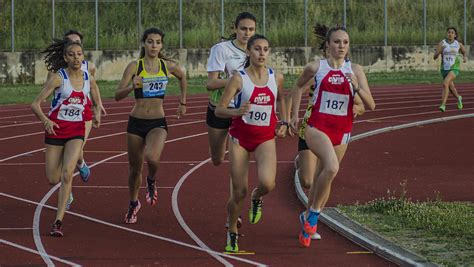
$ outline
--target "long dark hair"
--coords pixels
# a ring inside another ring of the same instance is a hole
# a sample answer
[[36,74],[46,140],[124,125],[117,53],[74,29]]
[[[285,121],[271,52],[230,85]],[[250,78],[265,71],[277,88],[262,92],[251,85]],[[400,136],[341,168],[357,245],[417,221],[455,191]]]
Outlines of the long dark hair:
[[[234,22],[233,29],[237,29],[240,21],[246,19],[248,19],[253,20],[257,25],[257,20],[255,16],[252,13],[245,11],[238,14]],[[234,32],[227,38],[221,37],[222,40],[232,40],[236,39],[236,33]]]
[[[250,50],[253,45],[254,44],[256,40],[262,39],[266,40],[269,44],[270,46],[270,41],[264,36],[259,34],[255,34],[248,40],[247,45],[247,50]],[[251,57],[247,56],[244,64],[244,68],[246,68],[250,66],[250,58]]]
[[[150,34],[157,34],[161,36],[161,41],[164,42],[164,38],[165,36],[164,32],[157,28],[153,27],[147,29],[143,32],[141,40],[141,41],[143,45]],[[144,58],[145,54],[145,49],[142,45],[140,52],[140,54],[139,58]],[[166,59],[162,54],[162,53],[161,49],[158,56],[160,58]]]
[[455,35],[454,39],[457,40],[458,38],[458,33],[456,28],[454,27],[448,27],[446,31],[447,32],[452,29],[455,33]]
[[40,53],[45,54],[44,61],[46,65],[48,71],[52,72],[56,72],[62,68],[67,68],[68,66],[67,62],[64,60],[64,56],[68,48],[73,45],[77,45],[83,48],[80,42],[74,42],[67,38],[61,39],[53,39],[53,42],[45,49]]

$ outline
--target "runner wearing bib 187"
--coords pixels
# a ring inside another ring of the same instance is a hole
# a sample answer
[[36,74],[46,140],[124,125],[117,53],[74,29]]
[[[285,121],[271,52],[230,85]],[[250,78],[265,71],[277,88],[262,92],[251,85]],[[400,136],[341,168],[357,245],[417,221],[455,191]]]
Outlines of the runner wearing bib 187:
[[463,56],[463,62],[466,63],[467,61],[466,51],[464,47],[461,43],[457,41],[457,30],[453,27],[449,27],[447,30],[447,37],[439,43],[437,47],[433,58],[436,60],[441,54],[440,72],[443,78],[443,88],[441,105],[439,106],[439,110],[444,113],[446,109],[446,105],[449,93],[450,92],[456,97],[457,103],[457,108],[461,111],[463,107],[462,98],[458,93],[455,87],[454,82],[455,78],[459,75],[460,63],[460,52]]
[[349,37],[345,28],[337,26],[329,29],[326,35],[327,59],[317,60],[306,65],[294,88],[290,94],[292,101],[292,117],[290,121],[290,129],[296,133],[298,129],[299,116],[298,112],[302,93],[310,80],[314,78],[316,86],[312,101],[313,106],[305,132],[306,143],[311,151],[318,157],[318,167],[309,194],[308,205],[306,211],[300,214],[301,230],[299,234],[299,240],[302,246],[309,247],[312,235],[317,232],[317,223],[319,215],[330,194],[331,184],[339,169],[339,165],[346,151],[352,128],[354,101],[363,101],[372,111],[375,107],[375,103],[369,89],[366,77],[361,66],[346,61],[346,57],[349,50]]
[[[231,192],[227,205],[229,225],[227,235],[226,251],[233,252],[238,252],[238,220],[248,188],[248,171],[251,151],[255,153],[259,185],[251,192],[251,201],[249,213],[249,222],[254,225],[261,220],[263,197],[275,188],[276,170],[276,153],[275,136],[284,137],[288,128],[286,107],[283,95],[283,74],[277,74],[265,65],[270,49],[268,40],[263,35],[255,35],[247,42],[247,59],[245,69],[235,73],[226,86],[222,97],[216,109],[216,116],[224,118],[232,118],[232,124],[229,131],[229,157],[231,173]],[[281,114],[283,121],[277,128],[276,103],[278,99]],[[228,104],[234,99],[235,108],[228,108]]]

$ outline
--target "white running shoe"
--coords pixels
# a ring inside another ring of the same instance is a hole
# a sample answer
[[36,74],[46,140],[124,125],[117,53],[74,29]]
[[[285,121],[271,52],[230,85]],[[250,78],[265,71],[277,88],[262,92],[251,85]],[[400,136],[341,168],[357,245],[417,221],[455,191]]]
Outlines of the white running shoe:
[[321,240],[321,235],[320,234],[316,232],[316,233],[311,236],[311,239],[314,240]]

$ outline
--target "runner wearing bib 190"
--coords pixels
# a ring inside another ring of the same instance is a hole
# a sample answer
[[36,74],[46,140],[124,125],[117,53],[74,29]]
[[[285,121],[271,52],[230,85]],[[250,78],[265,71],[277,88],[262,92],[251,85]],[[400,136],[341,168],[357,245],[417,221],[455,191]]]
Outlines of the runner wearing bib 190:
[[[286,106],[283,90],[283,74],[277,74],[271,69],[266,66],[266,61],[270,52],[269,42],[264,36],[256,34],[249,39],[246,52],[247,56],[245,69],[235,73],[226,86],[221,100],[216,109],[216,116],[224,118],[232,118],[232,124],[229,130],[229,156],[231,176],[230,196],[227,203],[228,217],[228,224],[227,241],[225,250],[231,252],[238,252],[238,220],[242,210],[242,206],[248,189],[250,153],[254,151],[259,184],[252,190],[249,214],[249,224],[257,224],[262,219],[262,211],[263,197],[274,189],[276,177],[276,147],[275,136],[284,137],[288,129]],[[277,99],[279,103],[280,115],[283,121],[277,129],[276,103]],[[228,108],[228,104],[234,98],[235,108]]]
[[350,61],[345,61],[340,69],[334,69],[329,66],[326,59],[321,59],[319,69],[315,76],[316,86],[311,102],[313,106],[310,117],[307,122],[309,127],[314,127],[324,132],[330,139],[333,145],[348,144],[350,137],[350,133],[352,129],[353,117],[354,93],[350,84],[345,76],[353,73]]
[[440,72],[443,78],[443,88],[441,106],[440,104],[439,109],[442,113],[446,111],[446,105],[449,93],[450,91],[457,100],[457,108],[461,111],[463,107],[462,98],[458,93],[455,87],[454,82],[455,78],[459,75],[459,71],[461,62],[460,55],[461,53],[463,56],[463,62],[466,63],[467,61],[466,51],[464,47],[461,43],[457,41],[457,30],[453,27],[449,27],[447,30],[447,37],[439,43],[437,47],[433,58],[436,60],[441,54]]
[[250,79],[245,70],[238,71],[242,79],[242,89],[235,98],[236,108],[239,108],[241,103],[250,102],[250,111],[241,117],[233,117],[232,124],[229,130],[229,134],[232,140],[242,146],[249,152],[253,152],[258,145],[275,137],[275,129],[277,121],[276,110],[276,96],[278,91],[273,70],[268,68],[269,76],[267,86],[256,86]]

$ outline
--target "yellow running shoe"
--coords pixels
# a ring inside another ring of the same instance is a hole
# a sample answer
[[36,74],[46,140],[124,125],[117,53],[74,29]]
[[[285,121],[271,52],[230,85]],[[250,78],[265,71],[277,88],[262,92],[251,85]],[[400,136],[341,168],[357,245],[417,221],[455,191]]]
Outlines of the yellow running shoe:
[[227,244],[225,248],[225,251],[228,252],[237,252],[239,251],[238,244],[238,234],[236,233],[232,233],[228,231],[227,234]]
[[447,107],[443,104],[439,106],[439,110],[442,112],[445,112],[446,108]]
[[459,96],[458,99],[457,103],[457,107],[460,111],[461,110],[463,109],[462,96]]
[[251,224],[255,224],[258,223],[262,215],[262,208],[263,200],[259,199],[252,199],[251,204],[251,206],[249,210],[249,221]]

